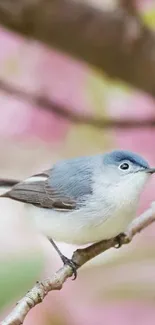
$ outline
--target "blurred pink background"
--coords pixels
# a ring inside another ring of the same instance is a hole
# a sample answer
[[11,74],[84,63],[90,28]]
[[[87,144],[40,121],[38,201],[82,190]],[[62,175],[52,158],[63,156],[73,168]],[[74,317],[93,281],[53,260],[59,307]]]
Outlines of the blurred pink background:
[[[114,323],[121,325],[153,325],[155,321],[155,310],[154,306],[155,290],[155,224],[153,224],[141,234],[136,237],[131,244],[118,250],[112,249],[96,258],[79,270],[77,279],[74,283],[69,279],[60,292],[51,292],[45,300],[31,311],[24,322],[25,325],[61,324],[82,325],[87,323],[91,325],[110,325]],[[1,109],[0,130],[0,177],[5,177],[21,179],[49,167],[59,159],[107,151],[115,148],[132,150],[144,156],[152,166],[155,166],[154,144],[155,140],[155,129],[151,128],[139,129],[122,129],[102,130],[87,126],[76,125],[44,109],[16,98],[0,91],[0,105]],[[37,43],[28,41],[16,36],[1,28],[0,33],[0,80],[5,80],[20,89],[45,96],[79,113],[85,113],[97,116],[125,119],[131,118],[136,119],[155,118],[154,100],[145,94],[133,90],[128,86],[120,83],[114,83],[91,68],[53,50],[47,49]],[[0,295],[6,294],[6,300],[1,312],[1,320],[7,314],[18,299],[39,279],[49,276],[62,265],[60,260],[47,240],[40,235],[32,225],[22,204],[4,199],[0,200],[1,217],[0,242],[0,260],[4,270],[0,272],[0,284],[6,282],[5,273],[10,277],[10,282],[14,287],[14,295],[7,297],[6,283]],[[154,0],[138,2],[143,18],[153,29],[155,25],[155,9]],[[149,207],[150,203],[154,200],[155,178],[152,177],[141,198],[138,214]],[[74,247],[59,242],[60,247],[67,256],[71,256]],[[22,258],[33,267],[24,272],[26,267],[20,269],[20,262]],[[11,279],[12,267],[18,275],[17,280]],[[19,278],[21,278],[21,290],[17,290]],[[8,260],[12,260],[12,266],[8,269]],[[19,264],[15,264],[14,256],[19,260]]]

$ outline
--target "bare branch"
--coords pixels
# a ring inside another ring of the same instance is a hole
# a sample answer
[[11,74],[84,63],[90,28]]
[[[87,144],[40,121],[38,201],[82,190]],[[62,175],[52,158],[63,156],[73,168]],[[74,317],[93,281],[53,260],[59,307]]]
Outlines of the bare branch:
[[99,118],[101,117],[96,118],[91,116],[78,113],[71,108],[63,106],[48,98],[40,95],[28,92],[25,90],[20,89],[4,81],[0,80],[0,90],[12,96],[22,99],[22,100],[34,105],[34,106],[39,108],[39,109],[48,111],[64,119],[76,124],[89,125],[98,128],[117,128],[121,129],[134,128],[155,128],[155,119],[135,120],[137,119],[117,119]]
[[[21,325],[29,311],[35,306],[43,301],[43,300],[48,293],[53,290],[60,290],[67,279],[72,276],[72,269],[68,266],[64,266],[56,272],[53,276],[47,279],[40,282],[37,282],[35,286],[20,300],[9,316],[7,316],[5,320],[1,322],[1,325]],[[91,245],[86,248],[76,250],[73,254],[72,258],[75,263],[80,267],[91,259],[110,248],[115,247],[118,241],[117,237],[109,240],[105,240],[95,244]],[[122,235],[121,240],[121,245],[128,244],[132,240],[135,235],[144,229],[153,222],[155,221],[155,203],[151,203],[153,205],[140,216],[133,221],[127,231],[126,234]]]
[[119,1],[120,7],[121,7],[128,12],[129,15],[132,15],[138,18],[139,15],[138,14],[136,6],[136,0],[121,0]]
[[[77,58],[97,67],[111,77],[120,79],[154,96],[155,96],[155,36],[154,32],[148,29],[125,5],[112,11],[99,10],[92,7],[85,3],[68,0],[35,0],[31,1],[21,0],[0,0],[0,24],[31,39],[35,39],[69,54]],[[127,0],[121,1],[129,3]]]

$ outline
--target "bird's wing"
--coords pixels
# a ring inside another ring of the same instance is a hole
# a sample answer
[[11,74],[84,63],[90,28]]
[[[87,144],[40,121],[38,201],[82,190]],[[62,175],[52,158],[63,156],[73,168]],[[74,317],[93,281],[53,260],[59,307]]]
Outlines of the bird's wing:
[[47,172],[39,174],[33,176],[29,178],[25,181],[21,182],[14,186],[13,186],[11,190],[3,194],[2,197],[6,197],[19,201],[26,203],[35,205],[42,208],[50,208],[56,209],[71,210],[76,208],[76,201],[71,197],[67,196],[60,189],[59,191],[51,186],[50,187],[49,180],[49,176]]
[[64,210],[74,210],[79,202],[84,200],[85,195],[91,194],[90,177],[88,177],[89,173],[89,168],[84,169],[76,165],[71,168],[69,164],[61,164],[57,166],[40,174],[35,175],[16,185],[12,187],[12,189],[1,196],[8,197],[15,200],[20,201],[37,206],[43,208],[55,209]]

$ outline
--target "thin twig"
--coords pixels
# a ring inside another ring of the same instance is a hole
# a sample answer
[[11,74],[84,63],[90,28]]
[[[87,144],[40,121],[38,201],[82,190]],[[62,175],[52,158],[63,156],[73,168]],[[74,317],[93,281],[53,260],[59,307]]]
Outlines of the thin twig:
[[142,120],[130,119],[124,119],[118,120],[120,119],[97,118],[84,114],[78,113],[71,108],[59,104],[46,97],[26,91],[27,90],[20,89],[10,83],[6,82],[7,81],[0,80],[0,90],[12,96],[32,104],[42,110],[45,110],[54,114],[61,118],[62,118],[76,124],[87,125],[92,126],[96,128],[117,128],[121,129],[144,128],[155,128],[155,118]]
[[[65,265],[60,269],[51,277],[47,279],[37,283],[18,303],[11,313],[0,324],[3,325],[19,325],[23,324],[25,318],[28,313],[33,307],[42,302],[49,292],[53,290],[60,290],[67,279],[72,276],[72,270],[69,266]],[[73,261],[81,267],[83,265],[91,259],[110,248],[115,247],[118,241],[117,237],[109,240],[105,240],[98,243],[93,244],[88,247],[83,249],[79,249],[74,252],[72,257]],[[153,205],[140,216],[133,221],[129,227],[125,235],[121,237],[121,245],[128,244],[132,240],[134,236],[155,221],[155,203],[151,203]]]

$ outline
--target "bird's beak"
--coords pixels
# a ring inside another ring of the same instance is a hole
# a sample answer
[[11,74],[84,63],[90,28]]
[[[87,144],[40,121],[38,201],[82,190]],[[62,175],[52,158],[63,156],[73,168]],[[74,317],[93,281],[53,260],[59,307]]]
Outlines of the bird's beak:
[[152,174],[155,173],[155,168],[149,168],[145,169],[145,172]]

